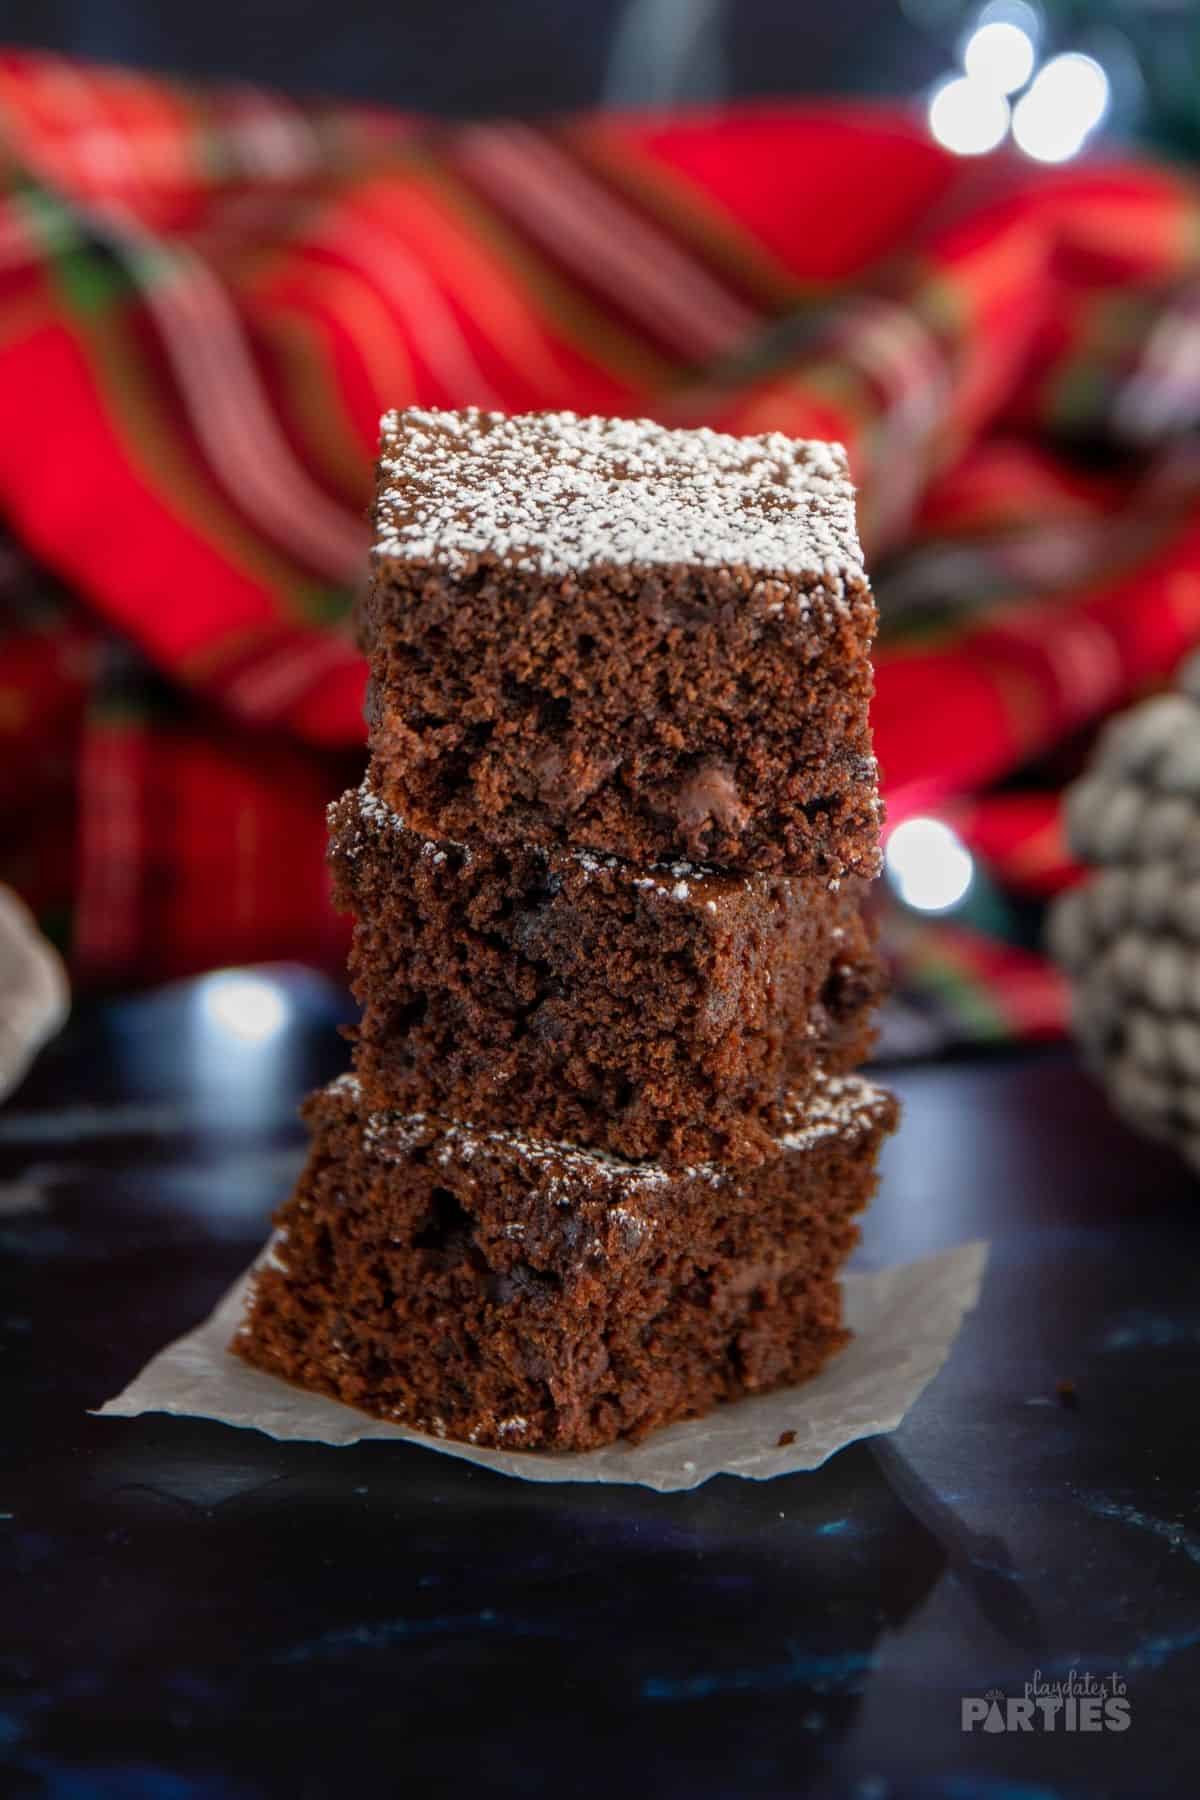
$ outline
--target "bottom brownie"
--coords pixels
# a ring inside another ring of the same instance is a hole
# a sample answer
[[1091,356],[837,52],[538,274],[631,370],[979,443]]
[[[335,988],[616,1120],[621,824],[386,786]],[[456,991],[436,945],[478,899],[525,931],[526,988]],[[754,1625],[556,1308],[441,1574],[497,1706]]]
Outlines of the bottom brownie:
[[674,1171],[500,1131],[479,1130],[423,1115],[364,1114],[357,1080],[346,1076],[310,1098],[305,1111],[314,1136],[309,1161],[293,1195],[278,1213],[274,1252],[258,1272],[248,1317],[231,1347],[249,1362],[296,1383],[425,1432],[511,1448],[587,1449],[707,1411],[716,1403],[808,1378],[844,1343],[839,1272],[859,1236],[855,1218],[874,1190],[877,1150],[897,1117],[892,1097],[859,1077],[827,1077],[778,1141],[782,1154],[747,1173],[709,1164]]

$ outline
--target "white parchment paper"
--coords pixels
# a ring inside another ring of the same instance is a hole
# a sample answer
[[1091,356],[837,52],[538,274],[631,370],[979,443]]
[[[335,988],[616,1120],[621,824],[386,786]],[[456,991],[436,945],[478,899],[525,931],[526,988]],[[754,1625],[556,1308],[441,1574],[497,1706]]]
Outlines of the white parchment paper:
[[[920,1260],[870,1273],[851,1272],[844,1277],[847,1320],[856,1335],[846,1350],[810,1383],[725,1406],[704,1418],[667,1427],[636,1446],[624,1443],[585,1453],[542,1453],[495,1450],[428,1436],[366,1415],[332,1400],[306,1393],[243,1363],[226,1349],[243,1315],[251,1270],[239,1278],[206,1322],[159,1353],[120,1395],[99,1409],[104,1416],[132,1417],[149,1411],[194,1416],[261,1431],[279,1440],[316,1441],[336,1446],[377,1439],[414,1443],[527,1481],[635,1483],[663,1492],[689,1489],[722,1472],[758,1480],[814,1468],[849,1443],[896,1427],[947,1358],[964,1316],[976,1304],[986,1263],[987,1244],[973,1242]],[[794,1441],[781,1445],[780,1436],[794,1432]]]

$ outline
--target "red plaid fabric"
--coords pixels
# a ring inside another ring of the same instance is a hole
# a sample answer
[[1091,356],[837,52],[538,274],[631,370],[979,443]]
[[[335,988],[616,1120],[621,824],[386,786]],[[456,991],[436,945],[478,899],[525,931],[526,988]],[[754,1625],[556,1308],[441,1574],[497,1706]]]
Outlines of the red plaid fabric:
[[[1164,168],[1108,164],[1045,171],[1005,153],[976,161],[949,157],[900,111],[771,105],[720,113],[438,127],[360,107],[301,105],[245,87],[204,90],[39,56],[0,55],[0,518],[9,537],[0,562],[0,870],[58,927],[81,979],[124,983],[242,958],[290,955],[335,965],[343,940],[324,899],[322,802],[346,780],[360,750],[362,672],[346,623],[363,567],[377,416],[393,404],[562,407],[840,438],[851,447],[884,620],[875,714],[891,816],[931,808],[953,817],[1004,893],[1040,896],[1071,877],[1058,834],[1056,793],[1098,720],[1170,670],[1200,635],[1200,381],[1200,207],[1193,183]],[[984,995],[1001,1030],[1053,1029],[1062,992],[1032,958],[1019,975],[983,939],[943,927],[906,953]]]

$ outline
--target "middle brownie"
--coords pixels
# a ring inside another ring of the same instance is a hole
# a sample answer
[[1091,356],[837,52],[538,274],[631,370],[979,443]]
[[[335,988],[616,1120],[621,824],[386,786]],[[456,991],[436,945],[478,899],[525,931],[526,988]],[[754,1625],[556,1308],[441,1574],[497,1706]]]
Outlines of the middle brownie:
[[643,868],[585,852],[435,843],[409,831],[365,782],[330,808],[335,899],[355,917],[350,980],[363,1009],[354,1061],[370,1106],[439,1113],[476,1124],[536,1129],[539,1134],[675,1167],[699,1160],[752,1163],[773,1154],[783,1097],[802,1098],[821,1067],[833,1074],[857,1067],[869,1050],[881,973],[856,880],[833,892],[824,879],[732,875],[683,863]]

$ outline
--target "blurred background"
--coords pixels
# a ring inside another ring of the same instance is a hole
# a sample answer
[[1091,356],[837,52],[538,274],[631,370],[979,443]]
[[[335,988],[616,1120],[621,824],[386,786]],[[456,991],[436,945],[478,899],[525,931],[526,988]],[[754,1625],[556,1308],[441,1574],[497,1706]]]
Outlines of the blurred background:
[[66,955],[77,991],[119,991],[234,964],[288,961],[336,975],[346,942],[324,892],[323,807],[362,767],[361,670],[351,633],[378,412],[405,401],[649,414],[672,422],[839,437],[850,445],[883,619],[876,723],[890,818],[885,936],[898,980],[883,1047],[894,1056],[1063,1033],[1068,994],[1042,946],[1046,903],[1080,878],[1063,834],[1063,792],[1112,714],[1169,684],[1200,635],[1200,211],[1190,162],[1200,151],[1200,13],[1186,0],[842,0],[639,0],[375,4],[6,2],[0,27],[0,872]]
[[[956,67],[985,10],[969,0],[850,0],[836,6],[786,0],[534,0],[508,5],[472,0],[455,5],[419,0],[383,7],[370,0],[345,0],[336,7],[265,0],[198,5],[137,0],[11,0],[0,11],[8,42],[148,69],[276,84],[300,93],[334,94],[445,117],[534,116],[588,107],[772,96],[863,94],[908,100],[927,95]],[[989,22],[1011,28],[975,45],[976,68],[1007,56],[1015,73],[1025,67],[1017,30],[1045,57],[1070,49],[1096,58],[1111,89],[1109,127],[1188,152],[1200,147],[1200,29],[1191,0],[1016,0],[986,9]]]

